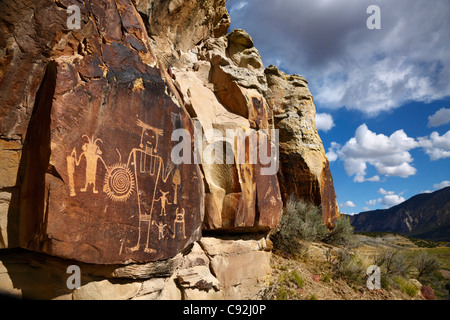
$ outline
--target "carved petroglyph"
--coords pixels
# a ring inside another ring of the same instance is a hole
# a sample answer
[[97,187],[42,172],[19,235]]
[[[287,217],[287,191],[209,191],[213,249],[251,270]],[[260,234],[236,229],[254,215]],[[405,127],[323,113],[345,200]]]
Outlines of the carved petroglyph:
[[[140,129],[140,135],[139,146],[131,149],[123,163],[120,151],[116,149],[120,160],[111,165],[106,164],[103,158],[105,150],[100,150],[100,145],[109,146],[109,142],[83,134],[81,138],[83,142],[81,154],[77,155],[76,145],[66,159],[70,197],[77,196],[77,184],[80,185],[76,174],[79,166],[85,163],[85,179],[84,184],[79,190],[86,193],[92,186],[92,194],[100,196],[97,184],[103,182],[102,192],[112,201],[119,204],[135,201],[139,212],[137,224],[137,240],[130,239],[126,241],[121,238],[120,252],[133,252],[142,250],[147,253],[157,253],[157,249],[152,246],[153,241],[168,241],[175,238],[186,239],[185,228],[185,211],[174,206],[179,203],[178,194],[181,181],[181,167],[172,163],[171,160],[164,161],[158,153],[158,143],[164,135],[163,130],[153,127],[138,119],[136,124]],[[98,163],[102,163],[106,170],[98,170]],[[136,215],[131,213],[129,218],[134,220]],[[174,230],[169,227],[173,220]],[[173,188],[173,200],[171,191],[166,188]],[[193,180],[198,178],[194,172]],[[153,220],[157,214],[159,220]],[[99,175],[104,175],[103,181]],[[110,150],[105,154],[111,154]],[[85,162],[81,162],[84,156]],[[170,183],[168,180],[171,175]]]
[[172,182],[174,186],[174,204],[177,204],[177,197],[178,187],[181,183],[181,179],[179,169],[177,168],[174,173]]
[[[74,156],[70,155],[66,157],[67,169],[69,180],[70,196],[72,197],[76,196],[76,194],[74,182],[75,162],[76,161]],[[75,148],[73,152],[74,154],[75,150]]]
[[144,147],[143,142],[144,134],[148,133],[147,132],[147,130],[151,130],[156,136],[156,141],[154,149],[154,153],[158,152],[157,151],[159,136],[162,136],[163,134],[163,130],[153,127],[143,122],[139,119],[137,121],[137,125],[142,128],[140,145],[140,149]]
[[131,171],[125,164],[118,163],[107,168],[107,173],[105,178],[103,191],[107,194],[110,199],[114,201],[126,201],[130,196],[133,191],[134,187],[134,177]]
[[171,203],[170,203],[166,196],[169,192],[164,192],[160,190],[161,195],[162,194],[159,199],[155,200],[156,201],[161,201],[161,209],[160,216],[166,216],[166,204],[173,204]]
[[84,143],[82,146],[82,152],[77,160],[76,148],[73,148],[72,152],[70,156],[66,157],[67,166],[67,170],[69,178],[70,196],[75,196],[76,194],[74,182],[74,178],[75,166],[79,166],[82,158],[84,156],[86,160],[85,177],[85,183],[84,187],[79,190],[82,192],[86,192],[89,185],[93,186],[92,191],[95,195],[99,192],[96,189],[96,177],[98,160],[100,160],[106,168],[106,165],[102,158],[102,152],[96,142],[104,142],[98,138],[95,141],[93,135],[91,140],[87,135],[83,134],[81,138],[87,138],[88,142]]
[[158,240],[164,239],[165,235],[164,234],[164,228],[167,227],[167,224],[163,224],[162,222],[157,223],[154,221],[152,221],[152,225],[156,226],[158,229]]
[[177,235],[177,230],[179,230],[178,233],[181,233],[183,238],[185,239],[186,238],[185,231],[185,211],[183,207],[181,210],[181,212],[180,213],[177,207],[176,212],[176,217],[174,221],[174,233],[172,237],[173,238],[175,238]]

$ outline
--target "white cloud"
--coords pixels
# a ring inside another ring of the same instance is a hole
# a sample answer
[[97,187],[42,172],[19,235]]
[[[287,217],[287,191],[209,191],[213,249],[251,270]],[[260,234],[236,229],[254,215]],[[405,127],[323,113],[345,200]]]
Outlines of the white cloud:
[[[378,193],[382,194],[384,197],[377,200],[378,202],[386,207],[391,207],[399,204],[405,201],[405,197],[402,197],[403,192],[399,194],[395,194],[397,193],[393,191],[388,191],[382,188],[378,189]],[[373,203],[371,199],[371,203]]]
[[[429,102],[449,96],[450,90],[450,26],[450,7],[447,0],[435,0],[432,5],[422,0],[409,0],[383,1],[381,8],[382,30],[367,30],[366,25],[366,9],[374,0],[351,0],[339,1],[319,0],[313,1],[287,0],[269,1],[247,0],[249,5],[242,9],[243,13],[232,17],[232,27],[244,28],[254,39],[265,65],[274,64],[277,58],[283,66],[288,66],[288,73],[300,73],[308,80],[316,101],[323,107],[356,109],[370,115],[395,108],[409,101]],[[229,0],[228,5],[232,8],[243,2],[239,0]],[[278,41],[281,34],[284,41]]]
[[356,205],[351,201],[347,201],[339,206],[342,208],[349,208],[356,207]]
[[236,11],[240,11],[241,10],[248,5],[248,2],[246,1],[242,1],[240,2],[239,2],[231,7],[230,12],[230,14],[232,14],[236,12]]
[[335,125],[333,119],[331,115],[326,113],[317,113],[316,116],[316,125],[317,129],[322,131],[326,132],[333,128]]
[[380,181],[380,176],[376,175],[370,178],[366,178],[367,164],[373,165],[380,175],[393,176],[397,176],[405,178],[415,174],[417,170],[411,165],[413,159],[408,151],[419,146],[418,142],[413,138],[408,137],[402,129],[395,132],[389,137],[383,134],[377,134],[369,130],[366,124],[362,124],[357,129],[354,137],[347,141],[343,147],[336,143],[332,144],[327,154],[331,156],[335,160],[339,157],[344,163],[344,167],[347,175],[354,176],[354,182],[375,181]]
[[368,207],[363,207],[363,211],[370,211],[370,208]]
[[377,200],[375,199],[371,200],[364,202],[368,205],[369,205],[373,206],[377,204]]
[[394,195],[386,195],[382,198],[379,198],[378,201],[381,204],[387,207],[391,207],[399,204],[405,201],[405,198],[401,196],[393,194]]
[[329,149],[329,152],[326,153],[326,156],[329,161],[329,162],[333,162],[337,160],[338,156],[334,151]]
[[434,114],[428,117],[428,127],[436,127],[450,123],[450,109],[442,108],[439,110]]
[[380,177],[377,175],[374,176],[370,178],[365,179],[365,181],[376,182],[380,181]]
[[396,193],[393,191],[386,191],[385,189],[381,188],[378,190],[378,194],[379,193],[383,195],[393,195]]
[[443,181],[439,183],[433,185],[433,188],[437,190],[450,186],[450,181]]
[[429,156],[432,161],[436,160],[450,157],[450,130],[441,136],[438,132],[434,131],[429,137],[419,137],[418,140],[419,144],[423,149]]
[[330,163],[331,162],[335,161],[338,159],[338,155],[336,151],[337,150],[341,149],[342,146],[339,144],[335,142],[331,142],[331,146],[332,147],[328,148],[328,153],[327,151],[326,156]]

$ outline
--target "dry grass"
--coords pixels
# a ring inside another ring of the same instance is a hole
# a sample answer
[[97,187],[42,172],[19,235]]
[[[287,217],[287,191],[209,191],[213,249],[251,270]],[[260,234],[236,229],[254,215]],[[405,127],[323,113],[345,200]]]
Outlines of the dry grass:
[[[357,237],[357,246],[346,251],[350,253],[352,262],[349,266],[351,272],[357,273],[373,264],[377,255],[388,249],[399,251],[408,265],[408,274],[386,275],[382,273],[382,283],[384,287],[380,290],[368,290],[365,283],[367,277],[363,273],[360,278],[346,276],[345,272],[337,272],[339,251],[343,248],[319,242],[305,242],[301,243],[303,250],[301,255],[289,255],[275,251],[272,256],[272,267],[273,271],[265,291],[261,293],[262,299],[303,300],[317,299],[322,300],[418,300],[423,299],[418,288],[414,287],[409,279],[415,277],[413,262],[418,255],[424,252],[439,259],[442,268],[450,271],[448,267],[450,262],[450,247],[418,248],[409,239],[396,235],[388,235],[378,239],[368,239],[362,236]],[[434,289],[437,299],[449,299],[445,286],[450,280],[434,273],[429,279],[419,279],[423,285],[429,285]]]

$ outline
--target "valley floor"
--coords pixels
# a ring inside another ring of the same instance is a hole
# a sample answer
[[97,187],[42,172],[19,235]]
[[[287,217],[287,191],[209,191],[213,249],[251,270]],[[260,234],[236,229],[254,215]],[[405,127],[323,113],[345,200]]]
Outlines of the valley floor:
[[[346,266],[350,270],[338,271],[336,257],[340,248],[317,242],[304,243],[304,254],[293,257],[274,251],[272,258],[272,272],[258,298],[267,299],[290,300],[425,300],[420,290],[422,285],[432,287],[436,300],[449,300],[450,272],[450,247],[442,246],[431,248],[418,247],[411,239],[393,234],[386,234],[378,237],[371,237],[363,235],[354,235],[354,245],[348,250],[353,256],[352,263]],[[397,249],[405,256],[405,263],[411,264],[408,275],[402,277],[381,275],[381,289],[368,289],[366,284],[367,278],[365,274],[361,275],[367,267],[374,264],[374,257],[385,249]],[[416,280],[417,274],[411,261],[424,251],[430,256],[436,257],[439,261],[440,270],[428,277]]]

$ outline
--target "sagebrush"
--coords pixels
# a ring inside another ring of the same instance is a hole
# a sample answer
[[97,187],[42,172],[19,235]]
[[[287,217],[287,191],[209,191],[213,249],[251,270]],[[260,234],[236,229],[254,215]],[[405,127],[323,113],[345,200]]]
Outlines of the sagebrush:
[[324,224],[322,220],[322,213],[320,208],[312,204],[291,196],[286,203],[280,222],[276,230],[272,233],[271,237],[275,248],[290,254],[302,254],[307,246],[307,242],[316,241],[320,241],[336,245],[344,245],[350,243],[353,233],[353,228],[348,217],[342,217],[336,220],[333,228],[329,229]]

